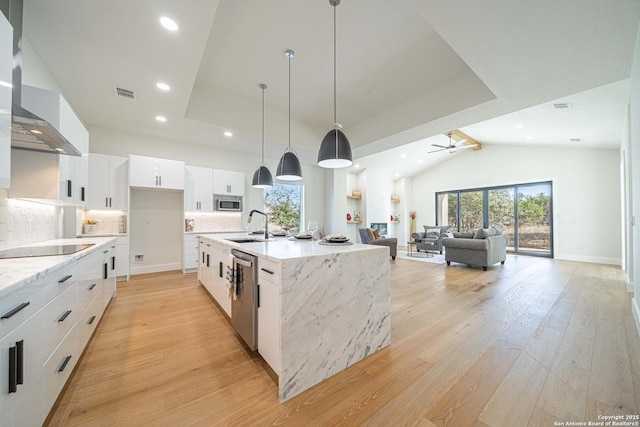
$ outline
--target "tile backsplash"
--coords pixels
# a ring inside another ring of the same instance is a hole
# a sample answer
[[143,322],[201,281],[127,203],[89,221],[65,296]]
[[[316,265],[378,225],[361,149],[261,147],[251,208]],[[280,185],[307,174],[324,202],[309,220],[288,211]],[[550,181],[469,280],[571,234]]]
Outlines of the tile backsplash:
[[96,221],[95,234],[114,234],[121,233],[121,222],[124,221],[125,226],[124,233],[128,232],[127,218],[128,212],[126,211],[114,211],[92,210],[85,210],[82,215],[78,215],[79,227],[80,231],[85,220],[92,219]]
[[7,190],[0,188],[0,249],[24,245],[59,238],[61,227],[61,207],[7,197]]
[[213,213],[191,212],[185,212],[185,219],[193,219],[193,232],[214,232],[235,231],[239,231],[243,230],[242,217],[242,213]]

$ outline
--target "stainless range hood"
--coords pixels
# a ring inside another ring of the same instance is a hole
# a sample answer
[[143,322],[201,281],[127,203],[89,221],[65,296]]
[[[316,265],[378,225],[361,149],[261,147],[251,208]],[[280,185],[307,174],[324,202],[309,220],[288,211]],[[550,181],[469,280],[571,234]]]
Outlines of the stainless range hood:
[[14,64],[12,80],[12,96],[13,102],[12,109],[11,142],[12,148],[49,152],[56,154],[63,154],[75,156],[81,156],[81,152],[60,133],[58,129],[49,122],[24,108],[21,103],[22,99],[22,30],[23,0],[0,0],[0,9],[8,19],[13,28],[14,33],[13,42],[13,48]]

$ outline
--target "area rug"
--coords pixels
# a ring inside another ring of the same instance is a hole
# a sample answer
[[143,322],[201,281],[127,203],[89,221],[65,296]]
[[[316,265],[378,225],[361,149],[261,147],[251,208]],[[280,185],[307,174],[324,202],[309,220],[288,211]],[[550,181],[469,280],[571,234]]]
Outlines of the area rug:
[[405,259],[412,261],[425,262],[437,264],[442,264],[446,265],[444,254],[432,253],[433,256],[428,257],[423,253],[416,254],[415,250],[411,256],[407,254],[406,248],[398,247],[397,258]]

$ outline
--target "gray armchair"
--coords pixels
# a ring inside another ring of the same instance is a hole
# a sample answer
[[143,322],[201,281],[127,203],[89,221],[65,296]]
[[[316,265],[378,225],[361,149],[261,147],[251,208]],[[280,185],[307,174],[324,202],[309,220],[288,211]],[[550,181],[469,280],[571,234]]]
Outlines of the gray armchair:
[[359,232],[361,240],[363,244],[368,244],[385,246],[389,247],[391,259],[395,261],[397,254],[397,238],[375,238],[372,230],[368,228],[359,228]]
[[442,241],[445,248],[445,259],[448,266],[453,261],[468,264],[474,266],[480,266],[486,271],[488,267],[498,262],[504,264],[506,257],[507,237],[503,234],[501,229],[497,234],[494,227],[490,229],[480,229],[474,233],[454,233],[454,238],[447,238]]
[[423,225],[425,232],[415,232],[411,234],[412,239],[417,242],[416,246],[417,252],[424,251],[424,252],[431,251],[438,251],[441,255],[443,252],[443,245],[442,243],[445,238],[453,238],[453,234],[450,229],[450,225],[438,226],[433,226]]

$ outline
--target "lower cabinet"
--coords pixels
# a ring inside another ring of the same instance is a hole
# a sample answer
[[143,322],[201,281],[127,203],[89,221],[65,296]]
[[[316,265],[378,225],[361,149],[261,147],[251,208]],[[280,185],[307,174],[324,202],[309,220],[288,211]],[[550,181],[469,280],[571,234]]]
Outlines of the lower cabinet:
[[[2,313],[7,328],[0,330],[0,427],[11,426],[39,426],[43,423],[83,352],[115,290],[115,264],[116,244],[104,246],[81,258],[46,274],[43,280],[38,281],[41,289],[37,292],[33,291],[33,286],[29,285],[30,293],[26,293],[22,288],[0,298],[0,308],[10,310]],[[34,312],[28,310],[33,306],[39,308]],[[10,323],[15,319],[19,319],[20,323]],[[25,312],[29,317],[24,319]]]
[[199,280],[228,316],[231,316],[231,299],[227,279],[227,266],[230,250],[225,246],[201,242],[199,245],[199,253],[198,257],[200,264],[198,270]]
[[259,296],[258,319],[258,352],[278,375],[280,375],[281,369],[280,328],[280,302],[279,287],[268,281],[259,278]]
[[2,368],[0,372],[0,426],[40,426],[44,418],[42,402],[43,377],[42,372],[42,363],[43,347],[41,342],[42,336],[42,323],[39,311],[7,335],[0,342],[0,364]]
[[193,234],[184,234],[183,257],[183,273],[190,272],[197,268],[199,263],[198,257],[199,247],[197,237],[197,235]]

